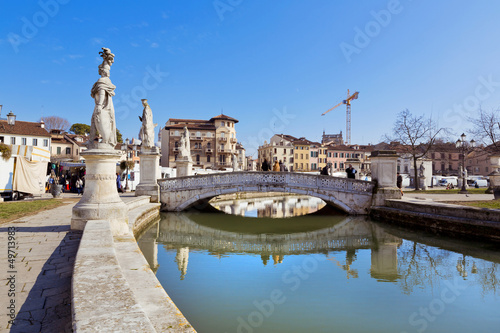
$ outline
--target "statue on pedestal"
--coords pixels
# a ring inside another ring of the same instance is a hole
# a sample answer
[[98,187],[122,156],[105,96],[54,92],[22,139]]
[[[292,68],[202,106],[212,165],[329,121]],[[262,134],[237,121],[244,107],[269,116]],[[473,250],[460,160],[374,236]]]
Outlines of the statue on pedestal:
[[180,151],[178,158],[182,159],[187,160],[192,163],[192,160],[190,150],[190,140],[189,135],[190,135],[187,127],[184,127],[184,131],[181,136],[180,143],[179,151]]
[[[116,87],[111,82],[110,77],[110,66],[113,64],[115,55],[111,53],[110,49],[106,48],[102,48],[103,51],[99,52],[100,56],[103,58],[103,62],[99,67],[99,74],[101,77],[93,86],[91,90],[91,97],[95,99],[95,106],[91,120],[91,125],[89,143],[89,148],[107,148],[114,149],[117,143],[116,132],[116,128],[114,108],[112,98],[115,94],[114,91]],[[99,142],[99,135],[101,139]]]
[[142,142],[142,147],[149,148],[154,147],[154,129],[158,124],[153,124],[153,118],[152,111],[146,99],[141,99],[142,103],[144,107],[142,117],[139,115],[139,119],[142,123],[142,125],[139,133],[139,137]]

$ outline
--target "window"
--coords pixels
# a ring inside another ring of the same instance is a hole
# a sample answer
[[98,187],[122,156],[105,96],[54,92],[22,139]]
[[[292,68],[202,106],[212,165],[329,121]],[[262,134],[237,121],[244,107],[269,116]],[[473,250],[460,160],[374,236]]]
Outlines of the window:
[[286,157],[285,158],[284,156],[283,161],[285,164],[287,160],[286,161]]
[[331,159],[332,155],[331,152],[328,152],[328,157],[330,157]]
[[224,151],[225,146],[223,145],[225,144],[221,144],[220,147],[221,151]]
[[300,154],[302,160],[304,158],[303,155],[304,154]]
[[207,144],[207,148],[210,149],[211,148],[211,144],[209,141]]
[[211,157],[209,154],[207,157],[207,162],[211,162]]
[[344,157],[344,153],[340,153],[340,157],[343,158]]
[[347,154],[346,152],[346,158],[349,158],[350,157],[348,152]]
[[283,152],[283,154],[286,154],[286,149],[284,149]]
[[174,133],[174,136],[179,136],[179,132],[177,129]]
[[221,138],[225,138],[225,133],[223,132],[221,132]]
[[336,170],[337,166],[337,162],[334,163],[334,167]]
[[57,155],[60,155],[61,153],[61,147],[57,147]]
[[0,142],[3,143],[4,143],[4,136],[0,136]]
[[44,147],[48,147],[49,143],[49,140],[48,139],[44,139],[43,144]]
[[201,132],[197,131],[196,133],[196,137],[201,137]]
[[32,139],[32,144],[33,146],[37,146],[38,140],[35,138]]
[[338,157],[338,153],[334,153],[334,157],[337,158]]
[[298,154],[296,152],[295,156],[295,159],[298,159]]
[[196,155],[196,163],[199,164],[200,162],[200,155]]
[[15,141],[16,138],[15,137],[11,137],[11,144],[14,145],[15,145],[16,139]]
[[344,163],[341,162],[339,166],[341,170],[342,169],[344,168]]
[[221,123],[221,126],[225,126],[225,124],[223,120]]
[[277,148],[274,148],[274,154],[277,154]]
[[66,149],[66,155],[71,155],[71,149],[72,148],[68,147]]

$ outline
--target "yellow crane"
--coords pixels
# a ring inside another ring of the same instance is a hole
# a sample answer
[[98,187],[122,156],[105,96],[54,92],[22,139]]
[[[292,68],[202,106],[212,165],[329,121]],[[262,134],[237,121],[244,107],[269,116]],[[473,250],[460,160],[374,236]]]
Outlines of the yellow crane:
[[342,104],[346,104],[346,137],[345,142],[346,144],[351,143],[351,101],[355,99],[358,99],[359,92],[354,92],[351,96],[348,88],[347,93],[347,99],[341,102],[328,110],[321,115],[322,116],[333,110]]

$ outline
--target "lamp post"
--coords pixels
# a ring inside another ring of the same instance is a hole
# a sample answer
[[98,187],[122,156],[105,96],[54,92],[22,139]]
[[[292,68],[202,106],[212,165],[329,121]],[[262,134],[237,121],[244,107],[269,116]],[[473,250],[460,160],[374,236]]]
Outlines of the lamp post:
[[466,189],[466,177],[465,179],[466,169],[465,163],[466,157],[465,159],[466,154],[467,154],[474,149],[475,145],[475,141],[473,139],[469,142],[466,141],[466,136],[463,132],[460,137],[456,142],[456,148],[459,149],[462,156],[462,189],[458,192],[464,194],[468,193]]

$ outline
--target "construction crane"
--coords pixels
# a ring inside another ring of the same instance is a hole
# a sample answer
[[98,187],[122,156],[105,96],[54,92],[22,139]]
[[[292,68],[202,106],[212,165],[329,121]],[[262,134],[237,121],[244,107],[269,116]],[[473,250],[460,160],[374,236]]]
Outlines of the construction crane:
[[345,142],[346,144],[351,143],[351,101],[358,98],[359,92],[354,92],[351,96],[348,88],[347,93],[347,99],[336,105],[325,112],[320,116],[323,116],[333,110],[342,104],[346,104],[346,137]]

